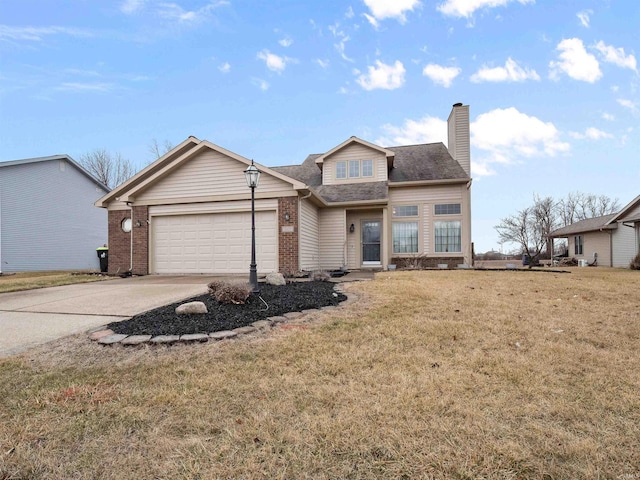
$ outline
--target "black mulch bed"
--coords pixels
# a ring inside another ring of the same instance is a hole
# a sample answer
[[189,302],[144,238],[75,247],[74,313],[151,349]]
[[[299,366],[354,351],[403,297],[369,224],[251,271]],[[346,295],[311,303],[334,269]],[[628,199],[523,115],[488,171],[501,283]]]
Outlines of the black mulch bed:
[[[268,310],[258,296],[252,294],[244,305],[220,304],[211,295],[207,294],[164,306],[135,316],[128,320],[110,323],[108,328],[119,334],[136,335],[179,335],[201,333],[209,333],[247,326],[256,321],[294,311],[299,311],[338,304],[346,299],[345,295],[334,291],[334,282],[295,282],[282,286],[260,284],[260,295],[268,305]],[[208,309],[208,314],[176,315],[175,308],[179,305],[191,301],[203,301]]]

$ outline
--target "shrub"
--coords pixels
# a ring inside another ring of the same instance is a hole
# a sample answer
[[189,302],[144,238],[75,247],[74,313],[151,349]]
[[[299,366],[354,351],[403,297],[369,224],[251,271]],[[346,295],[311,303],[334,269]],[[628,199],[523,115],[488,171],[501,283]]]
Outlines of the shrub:
[[323,270],[318,270],[311,272],[311,273],[309,277],[311,281],[315,281],[328,282],[331,278],[331,276],[327,271]]
[[640,270],[640,253],[638,253],[630,263],[629,268],[633,269],[634,270]]
[[207,285],[208,289],[208,291],[210,294],[215,296],[216,291],[226,283],[226,282],[219,280],[214,280]]
[[252,287],[248,284],[235,284],[223,282],[223,284],[219,286],[213,295],[219,303],[228,304],[244,304],[245,302],[252,292]]

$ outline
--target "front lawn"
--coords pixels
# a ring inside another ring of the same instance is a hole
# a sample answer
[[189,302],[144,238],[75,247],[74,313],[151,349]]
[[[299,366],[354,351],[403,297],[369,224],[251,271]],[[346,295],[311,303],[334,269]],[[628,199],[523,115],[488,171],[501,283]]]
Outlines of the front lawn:
[[6,293],[16,291],[27,290],[80,283],[85,283],[105,280],[112,278],[105,275],[95,274],[91,272],[55,271],[40,271],[38,272],[23,272],[12,274],[6,274],[0,275],[0,293]]
[[18,357],[0,360],[0,478],[149,479],[277,478],[290,479],[382,478],[495,479],[636,478],[640,476],[640,274],[629,270],[575,268],[571,274],[533,272],[447,271],[381,273],[374,281],[349,285],[350,291],[359,292],[361,300],[336,310],[314,314],[308,322],[237,340],[171,346],[103,347],[81,335],[40,347]]

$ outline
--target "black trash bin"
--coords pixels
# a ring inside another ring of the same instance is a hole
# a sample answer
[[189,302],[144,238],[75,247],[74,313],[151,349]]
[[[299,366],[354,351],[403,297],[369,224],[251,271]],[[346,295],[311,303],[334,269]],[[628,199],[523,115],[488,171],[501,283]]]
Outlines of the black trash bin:
[[105,246],[96,249],[100,264],[100,271],[104,273],[108,272],[108,248]]

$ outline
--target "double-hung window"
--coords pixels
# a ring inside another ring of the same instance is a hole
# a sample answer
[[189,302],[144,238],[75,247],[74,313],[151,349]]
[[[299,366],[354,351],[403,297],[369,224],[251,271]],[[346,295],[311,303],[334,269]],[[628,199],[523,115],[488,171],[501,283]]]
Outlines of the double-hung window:
[[[393,254],[414,253],[418,253],[418,206],[416,205],[404,205],[400,206],[393,206],[392,213],[393,220],[392,224]],[[402,218],[402,221],[395,220]],[[412,217],[416,218],[413,221]]]
[[454,221],[438,221],[434,222],[435,230],[435,249],[436,253],[461,252],[461,221],[456,220]]
[[336,179],[359,178],[374,177],[373,167],[374,168],[373,160],[369,159],[360,160],[338,161],[335,165]]
[[574,237],[574,254],[577,255],[583,255],[583,237],[582,235],[578,235]]

